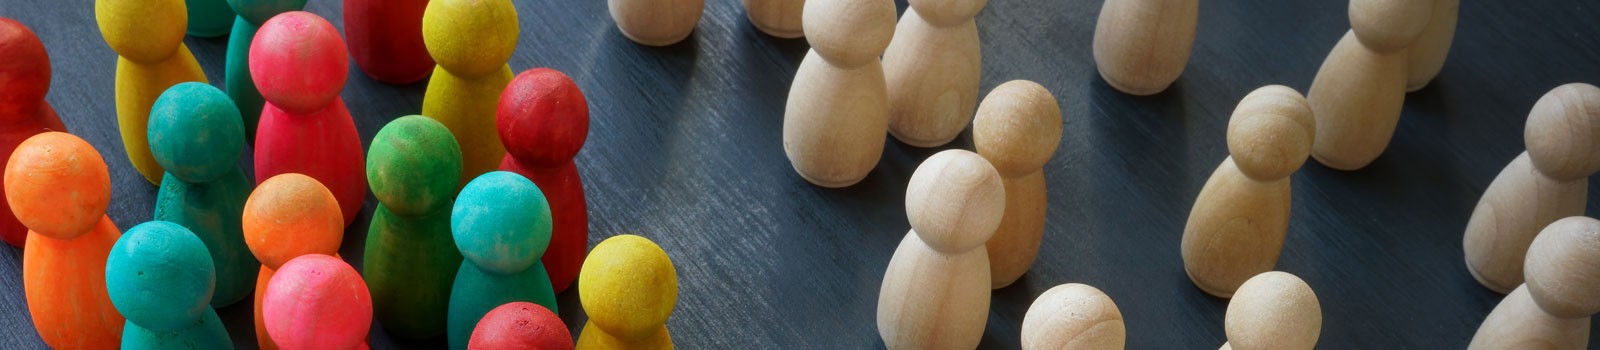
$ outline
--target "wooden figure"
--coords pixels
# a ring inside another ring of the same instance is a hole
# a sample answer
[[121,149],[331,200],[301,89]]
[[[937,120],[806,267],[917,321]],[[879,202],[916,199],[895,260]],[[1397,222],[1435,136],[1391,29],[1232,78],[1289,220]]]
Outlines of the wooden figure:
[[1178,1],[1156,0],[1105,0],[1097,20],[1092,45],[1093,56],[1100,76],[1113,88],[1132,95],[1151,95],[1163,91],[1179,77],[1185,68],[1191,52],[1197,28],[1200,1],[1186,0]]
[[880,58],[893,36],[895,18],[894,3],[888,0],[811,0],[806,2],[803,23],[811,49],[799,67],[789,93],[784,115],[783,142],[785,153],[798,174],[809,182],[824,187],[845,187],[859,182],[876,166],[882,154],[889,110],[886,81]]
[[1211,295],[1228,299],[1247,279],[1273,269],[1279,256],[1289,223],[1291,188],[1289,176],[1303,165],[1313,144],[1315,122],[1305,98],[1291,88],[1277,85],[1258,88],[1242,99],[1230,118],[1227,134],[1227,143],[1231,156],[1225,159],[1207,181],[1196,200],[1185,227],[1181,243],[1181,252],[1186,272],[1198,288]]
[[[4,168],[5,162],[19,145],[29,137],[47,131],[66,131],[65,127],[45,97],[50,85],[51,71],[48,54],[39,38],[27,27],[12,19],[0,17],[0,169]],[[0,199],[0,240],[19,248],[23,248],[29,231],[15,216],[6,201]],[[0,186],[0,198],[6,197],[4,189]]]
[[424,45],[422,34],[422,19],[429,0],[345,0],[343,4],[344,31],[350,53],[361,70],[374,80],[391,84],[413,83],[427,77],[434,67],[435,63]]
[[1047,199],[1043,166],[1054,154],[1060,142],[1062,131],[1061,111],[1053,95],[1041,85],[1027,80],[1014,80],[997,86],[985,98],[978,110],[973,125],[973,139],[977,152],[990,162],[1001,175],[1005,190],[1006,210],[1000,226],[986,244],[991,270],[991,287],[997,289],[1010,285],[1029,269],[1036,258],[1044,230]]
[[742,2],[749,20],[755,27],[764,33],[775,37],[789,39],[804,37],[802,25],[802,11],[806,0],[743,0]]
[[704,7],[704,0],[607,0],[610,15],[623,35],[637,43],[650,46],[666,46],[680,42],[691,34],[701,17]]
[[977,102],[981,68],[981,49],[975,18],[988,0],[914,0],[898,22],[892,40],[882,58],[890,106],[889,133],[902,142],[916,147],[936,147],[950,142],[972,121]]
[[114,348],[118,346],[125,320],[113,306],[106,290],[106,260],[121,233],[105,214],[111,197],[110,179],[103,159],[87,142],[72,135],[60,132],[45,132],[31,137],[20,144],[8,160],[3,178],[7,201],[20,222],[30,230],[22,259],[22,285],[32,323],[44,343],[53,348]]
[[164,170],[153,158],[148,143],[147,126],[150,110],[157,97],[169,87],[178,83],[192,81],[206,83],[207,79],[193,55],[182,42],[187,20],[187,11],[183,0],[128,1],[124,0],[96,0],[94,13],[101,32],[106,42],[118,55],[115,89],[117,117],[123,143],[132,164],[149,183],[159,185]]
[[1024,317],[1021,330],[1022,348],[1028,350],[1066,349],[1119,350],[1125,348],[1126,332],[1122,314],[1112,299],[1097,288],[1083,284],[1071,283],[1056,286],[1040,295],[1029,308]]
[[459,147],[447,128],[430,118],[414,115],[395,119],[378,132],[372,140],[367,161],[367,178],[373,193],[380,203],[375,210],[366,240],[363,268],[378,320],[390,334],[403,338],[420,339],[444,334],[452,284],[463,259],[451,238],[450,215],[462,162]]
[[132,227],[112,247],[106,265],[106,284],[111,302],[127,320],[123,329],[121,347],[128,349],[233,349],[227,330],[215,310],[209,305],[216,280],[213,260],[204,242],[192,232],[180,225],[164,221],[152,221]]
[[435,0],[429,2],[423,18],[423,36],[428,51],[438,63],[428,84],[422,108],[422,115],[434,118],[449,128],[460,144],[463,160],[463,170],[458,187],[486,172],[495,170],[506,153],[496,129],[496,108],[502,92],[513,76],[507,63],[516,46],[518,35],[518,16],[510,0]]
[[373,306],[366,285],[357,271],[343,261],[333,256],[318,254],[306,254],[286,262],[271,279],[263,297],[263,317],[272,339],[284,349],[351,349],[368,349],[366,338],[373,321]]
[[1312,155],[1319,162],[1328,167],[1341,170],[1355,170],[1363,168],[1383,153],[1390,141],[1399,119],[1407,82],[1408,46],[1420,36],[1431,15],[1434,0],[1351,0],[1349,7],[1351,29],[1335,46],[1319,70],[1306,96],[1316,116],[1316,135]]
[[229,34],[230,28],[236,16],[227,0],[185,0],[186,10],[188,14],[186,33],[191,36],[207,38],[217,37]]
[[1416,41],[1409,46],[1407,77],[1407,92],[1417,91],[1423,88],[1439,74],[1442,69],[1453,41],[1460,5],[1460,0],[1433,0],[1434,6],[1428,23]]
[[1296,276],[1285,272],[1268,271],[1251,278],[1238,288],[1237,292],[1228,305],[1224,321],[1228,347],[1241,350],[1274,349],[1296,350],[1301,349],[1313,349],[1321,333],[1322,317],[1319,301],[1313,290],[1302,280]]
[[254,298],[255,334],[261,349],[278,349],[270,336],[263,317],[263,299],[276,271],[291,259],[304,255],[315,254],[331,255],[336,254],[343,238],[343,225],[340,220],[337,202],[329,191],[313,178],[299,174],[283,174],[265,180],[252,192],[246,203],[242,221],[244,238],[251,251],[262,264],[257,278]]
[[564,350],[574,349],[573,338],[560,318],[548,309],[540,305],[527,302],[512,302],[501,305],[492,310],[481,319],[472,333],[468,348],[474,350],[508,350],[531,349]]
[[348,59],[337,30],[323,18],[309,12],[293,11],[275,17],[260,28],[251,47],[250,71],[267,102],[262,113],[255,148],[254,164],[257,182],[288,172],[314,177],[338,199],[344,224],[349,225],[361,209],[367,188],[361,140],[345,104],[340,96],[348,71]]
[[1588,178],[1600,170],[1600,88],[1582,83],[1573,83],[1560,86],[1548,92],[1532,106],[1524,133],[1526,151],[1510,162],[1489,185],[1474,210],[1467,224],[1463,239],[1464,254],[1468,270],[1481,284],[1497,292],[1506,293],[1523,283],[1523,263],[1529,246],[1541,229],[1560,218],[1584,214],[1587,198]]
[[576,343],[578,349],[674,349],[671,336],[666,324],[676,305],[678,294],[678,282],[676,270],[666,252],[650,239],[634,235],[624,234],[605,239],[597,245],[585,261],[578,286],[581,303],[589,318]]
[[989,309],[991,278],[987,251],[983,246],[1000,225],[1005,211],[1006,200],[1002,177],[983,157],[965,150],[946,150],[929,157],[917,169],[909,181],[906,198],[906,212],[912,228],[899,245],[889,263],[878,298],[877,329],[888,349],[976,348],[983,333]]
[[585,143],[589,127],[589,108],[583,93],[571,79],[561,72],[545,67],[522,72],[503,90],[497,111],[497,129],[508,152],[500,164],[499,170],[514,172],[533,181],[549,201],[553,224],[549,247],[541,259],[550,276],[554,290],[561,294],[577,277],[585,257],[588,241],[588,225],[587,206],[581,178],[573,159]]
[[465,259],[458,271],[450,294],[447,324],[447,339],[451,350],[466,349],[472,332],[484,315],[497,306],[516,301],[530,301],[558,312],[554,291],[545,268],[539,259],[549,245],[552,225],[550,207],[537,185],[521,176],[511,172],[495,171],[483,175],[468,183],[462,190],[453,206],[450,219],[454,242]]
[[249,67],[249,54],[254,38],[262,25],[275,16],[282,13],[301,10],[305,6],[306,0],[228,0],[229,4],[238,15],[233,23],[228,44],[224,70],[225,74],[224,88],[227,93],[239,108],[244,122],[247,144],[254,145],[261,113],[264,108],[265,101],[255,84]]
[[1600,221],[1587,217],[1575,216],[1558,220],[1543,229],[1532,242],[1527,252],[1525,273],[1526,283],[1519,286],[1503,299],[1481,324],[1467,349],[1524,349],[1537,348],[1560,349],[1582,349],[1587,347],[1592,316],[1600,311],[1600,291],[1593,287],[1600,284],[1600,239]]

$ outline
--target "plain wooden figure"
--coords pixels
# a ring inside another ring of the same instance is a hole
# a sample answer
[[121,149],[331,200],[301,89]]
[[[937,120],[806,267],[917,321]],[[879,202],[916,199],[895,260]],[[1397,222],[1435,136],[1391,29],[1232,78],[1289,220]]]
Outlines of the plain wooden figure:
[[1024,317],[1021,330],[1022,348],[1026,350],[1052,350],[1056,349],[1119,350],[1125,347],[1126,331],[1122,314],[1112,299],[1097,288],[1083,284],[1071,283],[1056,286],[1040,295],[1029,308]]
[[789,39],[804,37],[804,32],[802,26],[802,13],[805,0],[742,0],[748,18],[753,25],[762,32],[775,37]]
[[912,228],[899,245],[888,264],[878,298],[877,327],[884,344],[890,349],[976,348],[984,331],[989,309],[991,278],[987,251],[983,246],[1001,224],[1007,202],[1001,174],[982,157],[966,150],[946,150],[929,157],[914,172],[907,187],[906,212]]
[[507,152],[496,130],[496,108],[502,92],[514,76],[507,63],[515,49],[518,37],[518,15],[510,0],[435,0],[429,2],[423,18],[423,37],[428,51],[438,63],[427,86],[422,107],[422,115],[434,118],[449,128],[460,144],[463,160],[463,170],[458,187],[486,172],[495,170]]
[[1433,0],[1434,6],[1427,25],[1416,41],[1409,46],[1406,92],[1421,90],[1441,72],[1454,38],[1455,30],[1459,14],[1460,0]]
[[227,330],[216,312],[210,305],[216,280],[215,267],[205,244],[198,236],[179,224],[163,221],[152,221],[132,227],[114,244],[106,263],[106,284],[111,301],[120,313],[127,317],[122,336],[122,347],[128,349],[234,349]]
[[610,15],[623,35],[636,43],[651,46],[666,46],[680,42],[691,34],[702,16],[705,0],[607,0]]
[[1529,114],[1524,136],[1526,151],[1510,162],[1489,185],[1474,210],[1467,224],[1463,239],[1464,254],[1468,270],[1481,284],[1497,292],[1506,293],[1523,283],[1523,262],[1529,246],[1541,229],[1560,218],[1584,214],[1587,198],[1588,178],[1600,169],[1600,88],[1582,83],[1573,83],[1560,86],[1550,91],[1537,101]]
[[[12,19],[0,17],[0,169],[4,168],[5,162],[19,145],[28,138],[47,131],[67,131],[55,111],[45,99],[50,85],[51,71],[48,54],[39,38],[27,27]],[[0,241],[22,249],[28,235],[28,229],[14,215],[7,201],[0,200]],[[0,186],[0,198],[4,198],[6,192]]]
[[783,143],[786,156],[798,174],[811,183],[825,187],[844,187],[860,182],[877,164],[882,154],[888,123],[889,105],[884,71],[879,59],[893,37],[895,18],[894,3],[888,0],[810,0],[805,3],[804,24],[807,41],[813,46],[798,69],[787,98],[783,128]]
[[44,132],[23,141],[10,156],[3,176],[7,202],[22,224],[29,228],[28,243],[23,249],[22,266],[22,285],[28,310],[34,327],[45,344],[53,348],[115,348],[120,342],[125,319],[114,307],[107,293],[105,272],[107,257],[121,233],[105,214],[111,197],[110,179],[103,159],[86,141],[62,132]]
[[578,276],[588,247],[588,211],[581,177],[573,159],[585,143],[589,128],[589,107],[581,90],[567,75],[553,69],[539,68],[520,73],[502,93],[497,112],[497,129],[508,153],[500,163],[499,170],[514,172],[531,180],[539,187],[549,202],[553,223],[550,245],[541,258],[557,294],[565,291]]
[[263,181],[251,194],[246,203],[242,219],[243,233],[250,250],[262,264],[257,278],[254,299],[255,333],[259,346],[264,349],[277,349],[263,319],[263,298],[277,270],[290,260],[303,255],[314,254],[332,255],[337,253],[343,237],[343,225],[340,219],[337,201],[328,190],[314,179],[300,174],[282,174]]
[[185,0],[186,8],[188,15],[186,33],[191,36],[207,38],[218,37],[229,34],[230,28],[236,16],[227,0]]
[[373,305],[362,277],[353,267],[336,257],[319,254],[306,254],[286,262],[271,279],[265,292],[262,309],[267,328],[275,343],[288,350],[309,349],[369,349],[366,340],[373,318]]
[[157,97],[172,85],[183,82],[208,82],[195,58],[183,42],[187,18],[184,0],[162,0],[140,1],[118,0],[96,0],[94,13],[101,32],[106,42],[119,55],[115,83],[117,119],[124,147],[133,166],[149,183],[158,185],[164,171],[152,156],[148,143],[147,126],[150,110]]
[[378,320],[391,335],[418,340],[445,333],[450,291],[463,258],[451,238],[450,215],[461,166],[461,155],[455,139],[445,126],[427,117],[413,115],[395,119],[378,132],[371,142],[366,166],[368,183],[379,203],[373,214],[366,241],[363,268]]
[[539,259],[548,247],[552,230],[551,210],[541,190],[528,179],[511,172],[495,171],[483,175],[468,183],[461,191],[452,209],[450,219],[454,241],[465,260],[460,264],[449,299],[447,323],[447,341],[452,350],[466,349],[473,331],[484,315],[494,308],[509,302],[530,301],[558,312],[554,291],[545,268]]
[[1044,230],[1047,198],[1043,166],[1054,154],[1060,142],[1062,131],[1061,111],[1053,95],[1041,85],[1027,80],[1014,80],[993,88],[978,108],[973,125],[973,139],[977,153],[989,161],[1001,175],[1005,189],[1006,211],[1000,226],[986,244],[991,270],[991,287],[997,289],[1010,285],[1028,270],[1036,258]]
[[608,238],[597,245],[585,261],[578,286],[581,305],[589,317],[576,343],[578,349],[674,349],[671,336],[666,324],[675,308],[679,290],[676,270],[666,252],[654,242],[641,236],[625,234]]
[[1179,77],[1185,68],[1191,52],[1197,28],[1200,1],[1190,0],[1105,0],[1097,20],[1092,45],[1093,56],[1100,76],[1113,88],[1132,95],[1151,95],[1163,91]]
[[301,10],[304,6],[307,0],[228,0],[229,4],[238,15],[230,32],[224,68],[225,77],[224,86],[226,92],[239,108],[244,122],[247,144],[254,145],[261,113],[264,108],[265,100],[257,88],[250,71],[249,55],[253,40],[262,25],[275,16],[282,13]]
[[1289,223],[1291,189],[1290,176],[1304,164],[1313,143],[1315,122],[1305,98],[1291,88],[1277,85],[1258,88],[1242,99],[1230,118],[1227,133],[1227,143],[1231,156],[1225,159],[1206,182],[1193,206],[1181,239],[1181,252],[1186,272],[1197,287],[1211,295],[1227,298],[1249,278],[1273,269],[1279,256]]
[[1242,285],[1227,306],[1224,323],[1228,346],[1238,350],[1277,349],[1293,350],[1314,348],[1320,336],[1322,324],[1322,315],[1319,301],[1315,293],[1305,282],[1295,275],[1278,271],[1268,271],[1252,277]]
[[950,142],[972,122],[977,103],[981,68],[981,48],[975,18],[988,0],[916,0],[909,2],[910,6],[897,24],[893,37],[882,58],[890,106],[889,133],[902,142],[916,147],[936,147]]
[[254,153],[255,178],[260,181],[285,173],[300,173],[316,179],[338,199],[345,225],[351,224],[363,205],[367,188],[361,139],[340,94],[344,86],[348,70],[348,60],[343,43],[336,29],[324,19],[308,12],[294,11],[277,16],[267,22],[257,34],[251,47],[250,69],[257,85],[267,102],[262,113]]
[[422,19],[429,0],[345,0],[343,6],[344,32],[350,53],[361,70],[374,80],[391,84],[401,84],[415,82],[427,77],[434,67],[435,63],[424,45],[422,34]]
[[1600,221],[1587,217],[1575,216],[1558,220],[1543,229],[1530,245],[1525,263],[1526,283],[1516,288],[1502,300],[1480,325],[1467,349],[1582,349],[1588,346],[1591,317],[1600,311],[1600,291],[1594,287],[1600,284]]
[[1409,47],[1422,33],[1434,9],[1434,0],[1352,0],[1349,5],[1351,30],[1336,44],[1320,68],[1306,96],[1316,116],[1316,135],[1312,155],[1319,162],[1328,167],[1341,170],[1355,170],[1363,168],[1381,155],[1390,142],[1399,119],[1407,84]]
[[566,326],[557,315],[545,307],[530,302],[512,302],[501,305],[492,310],[481,319],[472,333],[468,348],[472,350],[511,350],[528,349],[569,350],[574,349],[573,339]]

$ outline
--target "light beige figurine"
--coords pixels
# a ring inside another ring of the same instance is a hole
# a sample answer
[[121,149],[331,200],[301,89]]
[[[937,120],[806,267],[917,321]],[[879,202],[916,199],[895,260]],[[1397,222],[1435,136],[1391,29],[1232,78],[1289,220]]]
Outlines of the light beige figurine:
[[888,264],[878,299],[877,326],[880,335],[888,349],[974,349],[984,333],[990,301],[988,255],[983,246],[1001,222],[1005,204],[1005,193],[999,173],[981,156],[965,150],[946,150],[929,157],[916,170],[909,181],[905,202],[907,215],[912,228],[899,245]]
[[1399,119],[1408,80],[1408,48],[1422,33],[1434,9],[1434,0],[1350,0],[1349,15],[1352,28],[1333,48],[1319,70],[1308,92],[1308,98],[1316,117],[1316,136],[1312,156],[1330,169],[1355,170],[1365,167],[1382,154],[1390,142]]
[[1600,221],[1588,217],[1576,216],[1558,220],[1544,229],[1531,244],[1527,254],[1525,275],[1527,283],[1515,289],[1487,316],[1470,343],[1469,349],[1584,349],[1588,344],[1591,318],[1600,309],[1600,269]]
[[1211,295],[1228,298],[1249,278],[1274,269],[1289,225],[1291,191],[1290,176],[1304,164],[1313,142],[1315,123],[1305,98],[1291,88],[1273,84],[1253,91],[1241,100],[1230,118],[1226,139],[1231,156],[1223,161],[1207,181],[1196,200],[1185,227],[1181,242],[1181,252],[1186,272],[1198,288]]
[[1434,8],[1427,25],[1416,42],[1410,45],[1410,52],[1408,56],[1408,75],[1406,92],[1410,92],[1422,89],[1438,75],[1442,69],[1453,41],[1459,10],[1460,0],[1434,0]]
[[1124,349],[1126,333],[1123,317],[1113,300],[1099,289],[1083,284],[1071,283],[1054,287],[1039,296],[1030,307],[1025,315],[1021,330],[1021,345],[1024,350],[1045,350],[1068,349],[1101,350]]
[[634,42],[649,46],[666,46],[680,42],[691,34],[701,18],[705,0],[607,0],[609,11],[622,34]]
[[1133,95],[1151,95],[1163,91],[1181,75],[1188,61],[1196,33],[1199,9],[1198,0],[1105,0],[1097,21],[1092,46],[1095,63],[1102,78],[1115,89]]
[[883,56],[883,64],[887,80],[890,105],[889,132],[901,142],[918,147],[935,147],[951,142],[972,120],[977,103],[981,64],[981,49],[975,18],[988,0],[912,0],[896,28],[894,38]]
[[812,47],[799,67],[789,93],[784,116],[783,142],[785,153],[796,172],[810,183],[825,187],[844,187],[860,182],[877,164],[881,156],[887,131],[889,107],[883,69],[879,58],[893,37],[895,18],[895,6],[892,0],[811,0],[806,2],[803,23],[807,40]]
[[1006,211],[1000,226],[986,245],[990,261],[992,288],[998,289],[1010,285],[1029,269],[1037,256],[1045,226],[1047,197],[1043,167],[1056,151],[1062,135],[1062,120],[1061,111],[1053,95],[1041,85],[1027,80],[1014,80],[997,86],[985,98],[973,123],[973,139],[977,152],[989,161],[1002,176],[1006,194]]
[[1251,350],[1263,349],[1286,350],[1313,349],[1319,339],[1322,323],[1322,315],[1318,299],[1314,292],[1303,280],[1291,274],[1277,271],[1269,271],[1251,278],[1239,288],[1234,298],[1230,301],[1225,314],[1225,331],[1228,342],[1223,349]]
[[1485,191],[1468,221],[1463,239],[1464,254],[1468,270],[1482,285],[1500,293],[1506,293],[1523,283],[1523,263],[1528,247],[1542,228],[1560,218],[1584,214],[1587,197],[1588,177],[1600,170],[1600,88],[1587,84],[1573,83],[1556,87],[1537,101],[1528,116],[1523,138],[1527,149],[1502,170]]
[[799,38],[804,36],[802,24],[802,11],[806,0],[742,0],[748,18],[757,29],[771,36],[782,38]]

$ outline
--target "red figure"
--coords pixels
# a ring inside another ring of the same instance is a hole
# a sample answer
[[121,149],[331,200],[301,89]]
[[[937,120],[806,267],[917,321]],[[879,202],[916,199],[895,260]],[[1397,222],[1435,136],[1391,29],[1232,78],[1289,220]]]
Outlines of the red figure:
[[523,72],[514,78],[503,91],[497,108],[497,130],[508,152],[498,169],[523,175],[533,181],[548,199],[553,219],[552,239],[542,259],[556,293],[562,292],[575,280],[586,256],[588,225],[586,202],[580,176],[573,160],[586,140],[589,122],[588,106],[582,92],[570,78],[558,71],[545,67]]
[[383,83],[398,84],[415,82],[427,77],[436,64],[426,49],[422,35],[422,19],[429,0],[345,0],[343,7],[344,22],[349,51],[360,68],[370,77]]
[[340,259],[328,255],[308,254],[292,259],[280,267],[268,283],[262,301],[263,319],[271,337],[278,346],[285,350],[308,349],[369,349],[366,341],[373,317],[372,303],[365,283],[357,271]]
[[278,15],[264,23],[254,38],[249,54],[249,68],[258,89],[266,100],[257,133],[254,158],[255,176],[258,183],[279,174],[298,173],[312,177],[327,187],[339,203],[345,226],[351,225],[365,198],[366,184],[364,155],[358,133],[346,107],[339,95],[345,83],[348,70],[348,58],[338,32],[328,21],[309,12],[293,11]]
[[529,302],[510,302],[495,308],[487,313],[477,324],[468,343],[468,350],[501,350],[524,349],[569,350],[575,348],[571,334],[558,316],[545,307]]
[[[20,143],[32,136],[47,131],[67,131],[45,98],[50,83],[51,73],[48,55],[42,43],[30,29],[15,20],[0,17],[0,168],[4,168],[7,160]],[[0,240],[17,247],[23,247],[29,230],[20,223],[5,200],[5,190],[0,187]]]

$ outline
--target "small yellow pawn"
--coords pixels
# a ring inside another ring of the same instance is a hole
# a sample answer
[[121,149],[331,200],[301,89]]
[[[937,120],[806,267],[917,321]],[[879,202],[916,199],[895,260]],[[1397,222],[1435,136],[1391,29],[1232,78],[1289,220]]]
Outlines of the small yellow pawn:
[[425,46],[438,64],[427,86],[421,114],[433,118],[446,126],[459,142],[463,160],[463,170],[460,186],[484,173],[497,169],[506,152],[496,129],[496,113],[501,93],[514,76],[507,64],[516,46],[519,31],[517,11],[509,0],[435,0],[428,3],[423,19],[423,34]]
[[657,245],[648,239],[633,235],[621,235],[607,239],[594,247],[584,262],[579,278],[578,288],[582,305],[589,318],[575,346],[580,349],[674,349],[666,324],[674,309],[678,293],[676,271],[666,253]]
[[185,34],[187,19],[187,8],[183,0],[156,0],[142,1],[120,0],[97,0],[95,4],[96,21],[106,42],[119,56],[116,73],[115,94],[117,117],[123,143],[131,163],[151,184],[159,184],[165,171],[155,160],[148,145],[147,128],[150,111],[156,99],[171,86],[184,82],[208,82],[196,59],[182,41]]

